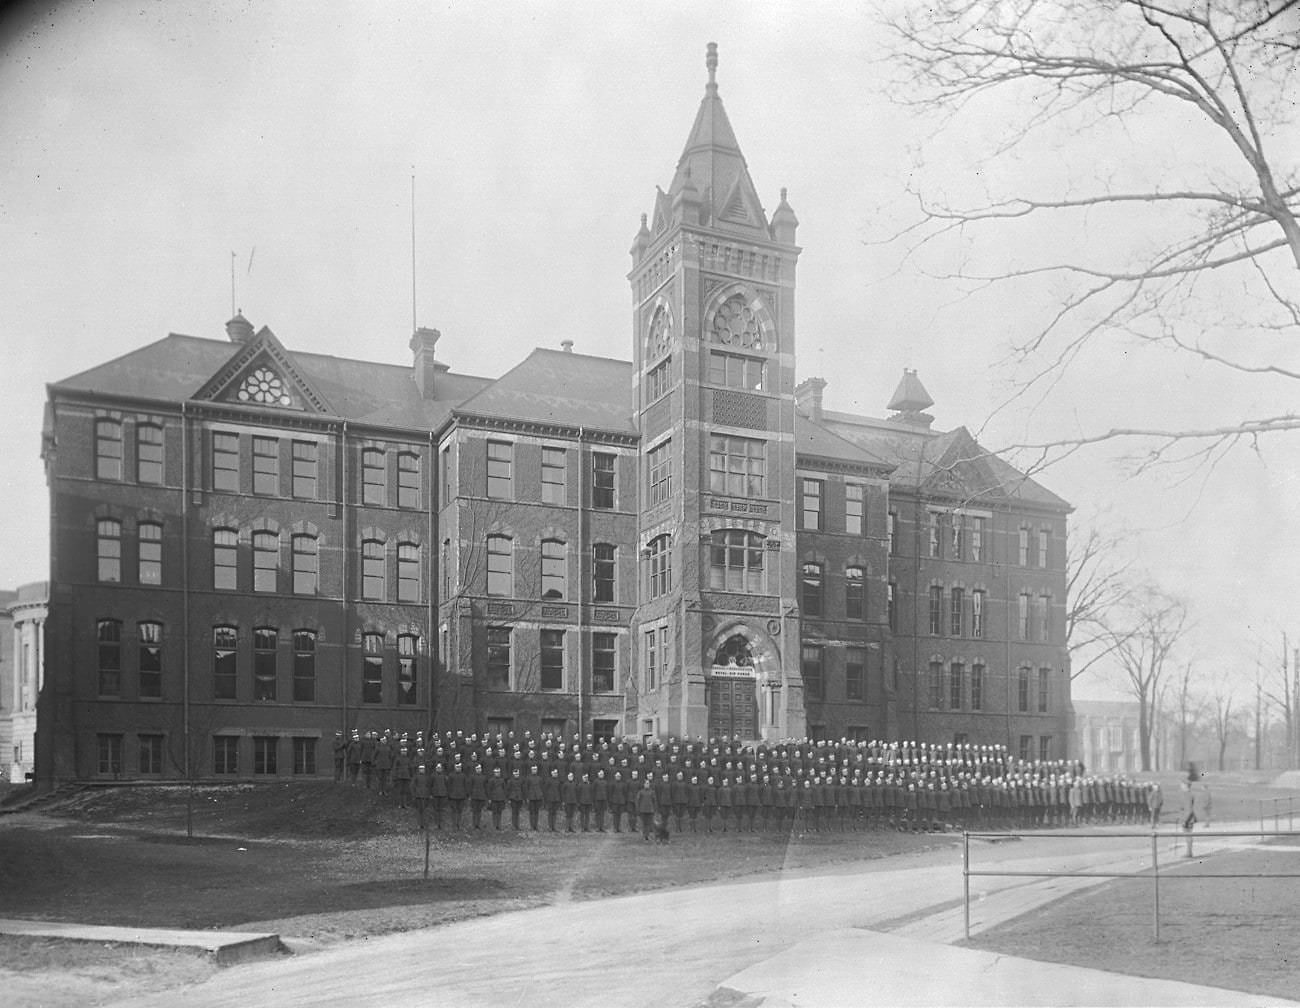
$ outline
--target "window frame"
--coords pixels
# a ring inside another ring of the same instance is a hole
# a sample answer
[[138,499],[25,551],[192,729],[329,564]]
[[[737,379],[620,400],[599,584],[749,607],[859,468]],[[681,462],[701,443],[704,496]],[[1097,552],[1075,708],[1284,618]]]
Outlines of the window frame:
[[211,442],[211,473],[212,491],[219,493],[239,493],[241,488],[240,469],[240,434],[235,432],[213,430]]
[[931,585],[928,590],[928,631],[930,636],[943,636],[943,586]]
[[318,635],[314,630],[300,628],[292,631],[291,640],[293,652],[293,667],[292,702],[314,703],[316,699],[316,662]]
[[119,482],[123,479],[123,457],[124,451],[121,422],[112,418],[102,417],[94,421],[94,439],[95,479]]
[[383,602],[387,600],[387,544],[383,539],[367,538],[361,542],[361,587],[360,596],[362,600]]
[[825,682],[825,649],[824,645],[803,643],[801,647],[800,668],[803,681],[805,694],[815,700],[822,700],[826,699]]
[[361,449],[360,474],[361,505],[366,506],[382,507],[387,505],[387,452],[383,447],[367,446]]
[[548,538],[542,540],[539,545],[539,584],[540,598],[549,601],[564,601],[567,597],[568,554],[567,543],[560,539]]
[[140,585],[162,585],[162,543],[163,527],[160,522],[144,521],[137,524],[137,580]]
[[238,699],[238,627],[228,624],[213,625],[212,644],[213,665],[212,682],[214,700],[227,700],[234,701]]
[[649,597],[653,599],[667,594],[672,591],[672,543],[670,534],[666,533],[652,539],[647,546]]
[[602,452],[592,452],[592,509],[611,510],[616,507],[616,473],[617,457],[614,453]]
[[713,529],[710,544],[710,590],[716,591],[766,594],[766,537],[746,529]]
[[237,776],[239,772],[239,736],[233,735],[213,735],[213,775],[230,776]]
[[221,591],[238,591],[238,549],[239,533],[237,529],[226,527],[219,527],[212,530],[212,551],[213,589]]
[[539,633],[539,689],[544,692],[563,692],[565,685],[565,630],[550,628],[542,628]]
[[384,637],[382,633],[367,632],[362,635],[362,650],[361,703],[367,705],[379,705],[383,703]]
[[617,548],[614,544],[597,542],[592,545],[593,590],[592,601],[598,603],[615,603],[617,595]]
[[280,439],[259,434],[252,436],[253,494],[260,496],[280,496],[280,460],[279,455]]
[[955,637],[963,636],[965,608],[965,590],[961,587],[952,587],[949,592],[949,635]]
[[[253,578],[253,592],[258,593],[276,593],[279,588],[280,558],[280,534],[271,530],[261,529],[252,532]],[[265,563],[269,558],[270,564]]]
[[845,613],[846,619],[865,621],[867,617],[866,594],[866,572],[863,566],[855,564],[845,566]]
[[647,451],[647,506],[652,507],[672,499],[672,439],[666,439]]
[[419,687],[418,668],[419,640],[418,634],[398,634],[397,643],[397,706],[416,706],[418,702]]
[[800,594],[803,616],[820,617],[824,615],[824,568],[821,563],[814,561],[804,561],[800,567]]
[[136,428],[136,481],[141,484],[162,486],[165,478],[164,430],[161,425],[153,423],[137,423]]
[[970,694],[969,703],[971,711],[979,711],[983,710],[984,688],[986,666],[981,662],[975,662],[971,664],[970,679]]
[[[732,353],[722,350],[710,349],[708,362],[707,379],[708,384],[751,393],[759,393],[767,391],[766,359],[749,355]],[[755,370],[758,383],[754,384]]]
[[292,495],[295,499],[318,500],[319,475],[319,445],[313,441],[293,440],[292,445]]
[[122,634],[122,621],[111,618],[101,618],[96,621],[97,669],[97,697],[120,697],[122,692],[121,686],[122,662],[121,652]]
[[809,477],[799,477],[800,487],[800,527],[807,531],[823,531],[825,495],[825,480]]
[[592,692],[600,694],[614,693],[617,682],[617,634],[605,632],[592,632],[591,637],[592,655],[591,659],[592,679]]
[[859,646],[846,646],[845,651],[845,700],[862,701],[866,699],[866,682],[867,648]]
[[278,628],[259,626],[253,629],[253,702],[276,702],[278,698],[278,656],[279,634]]
[[409,451],[398,451],[397,456],[397,508],[416,510],[420,508],[422,495],[422,461],[420,453]]
[[122,583],[122,522],[114,518],[101,518],[96,520],[96,548],[97,566],[96,579],[99,583],[118,584]]
[[866,525],[866,485],[861,483],[845,481],[845,534],[860,536],[865,535]]
[[491,690],[508,691],[512,690],[512,663],[513,651],[512,628],[508,626],[490,625],[486,628],[486,664],[487,688]]
[[422,600],[422,547],[417,543],[407,541],[397,543],[396,560],[397,590],[396,602],[418,605]]
[[987,611],[986,598],[987,592],[983,589],[974,589],[971,593],[971,637],[977,639],[983,639],[986,634]]
[[137,696],[142,699],[162,699],[163,663],[162,654],[164,625],[155,619],[137,622]]
[[[486,564],[485,594],[489,597],[514,598],[514,541],[508,534],[492,533],[485,536]],[[506,543],[506,548],[502,550],[493,548],[494,544]]]
[[[320,578],[319,563],[319,537],[310,533],[296,533],[291,536],[291,565],[292,593],[299,595],[315,595],[319,593]],[[310,543],[310,549],[301,549],[300,546]]]
[[137,735],[138,753],[138,772],[144,776],[161,776],[163,771],[164,755],[164,735],[155,733],[142,733]]
[[949,665],[948,704],[950,710],[963,710],[965,699],[965,663],[960,661],[951,661]]
[[485,441],[486,477],[485,496],[490,499],[513,500],[513,464],[514,446],[512,442],[489,439]]
[[709,439],[709,488],[711,493],[732,496],[761,498],[765,496],[767,442],[763,439],[726,434],[712,433]]

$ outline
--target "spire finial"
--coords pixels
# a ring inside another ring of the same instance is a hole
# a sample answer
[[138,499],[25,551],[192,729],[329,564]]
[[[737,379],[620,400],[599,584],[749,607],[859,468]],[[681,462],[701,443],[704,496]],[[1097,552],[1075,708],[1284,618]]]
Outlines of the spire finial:
[[716,78],[717,62],[717,44],[713,42],[707,43],[706,67],[708,71],[708,88],[712,93],[717,90]]

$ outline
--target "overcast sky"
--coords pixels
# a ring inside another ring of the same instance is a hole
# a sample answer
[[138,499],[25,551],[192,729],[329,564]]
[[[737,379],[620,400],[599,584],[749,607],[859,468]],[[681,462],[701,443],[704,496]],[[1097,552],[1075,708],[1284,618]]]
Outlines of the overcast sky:
[[[997,296],[967,299],[901,261],[901,248],[871,244],[907,216],[907,184],[957,187],[991,169],[965,154],[998,117],[936,135],[880,92],[892,69],[884,34],[867,4],[658,3],[294,3],[265,0],[254,3],[51,3],[6,6],[0,16],[0,278],[9,351],[0,382],[7,418],[0,587],[48,577],[47,496],[38,448],[46,385],[174,332],[222,339],[231,310],[231,252],[235,252],[235,304],[258,327],[268,324],[290,349],[406,363],[411,325],[411,174],[416,176],[418,322],[442,330],[438,356],[457,371],[495,377],[535,347],[571,338],[580,352],[630,359],[629,246],[657,185],[667,186],[703,93],[705,43],[720,44],[719,90],[768,213],[785,187],[801,224],[797,308],[798,377],[825,376],[827,408],[881,415],[904,366],[919,369],[941,429],[966,424],[993,449],[1037,430],[1059,434],[1129,423],[1207,422],[1223,403],[1279,412],[1272,386],[1226,382],[1184,361],[1116,344],[1098,350],[1044,402],[1021,402],[988,421],[1007,391],[1006,348],[1027,326],[1019,305]],[[1295,435],[1266,442],[1179,486],[1162,477],[1127,480],[1103,448],[1041,477],[1085,517],[1106,508],[1136,561],[1161,583],[1189,597],[1198,626],[1184,653],[1215,669],[1253,674],[1258,641],[1291,626],[1300,536],[1295,503],[1300,456]],[[1084,141],[1017,163],[1023,177],[1096,166],[1097,178],[1121,169]],[[1182,125],[1144,122],[1136,156],[1177,148]],[[1102,684],[1078,683],[1077,694],[1105,694]]]

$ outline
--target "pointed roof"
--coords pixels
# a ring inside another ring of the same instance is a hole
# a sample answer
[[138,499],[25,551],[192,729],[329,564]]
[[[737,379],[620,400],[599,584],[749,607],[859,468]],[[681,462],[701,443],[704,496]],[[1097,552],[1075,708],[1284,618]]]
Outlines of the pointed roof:
[[332,415],[334,408],[301,371],[279,340],[267,326],[263,326],[254,336],[236,345],[236,349],[223,367],[209,378],[194,395],[195,399],[300,410]]
[[905,369],[903,375],[892,397],[887,406],[889,410],[905,412],[920,412],[934,405],[934,401],[929,395],[917,376],[916,369]]
[[717,228],[770,238],[767,218],[719,95],[716,81],[717,45],[709,42],[706,63],[709,77],[704,96],[679,161],[667,195],[674,198],[689,184],[698,192],[701,208],[701,222]]

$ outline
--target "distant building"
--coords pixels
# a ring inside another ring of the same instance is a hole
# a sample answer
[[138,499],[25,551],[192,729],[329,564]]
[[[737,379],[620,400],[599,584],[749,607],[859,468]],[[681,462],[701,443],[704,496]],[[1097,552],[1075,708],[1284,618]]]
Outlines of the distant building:
[[0,593],[0,767],[12,782],[22,782],[34,773],[37,717],[37,700],[42,683],[44,654],[43,631],[46,614],[48,587],[44,581],[20,586],[17,591]]
[[966,430],[932,431],[931,400],[915,372],[905,372],[883,420],[823,410],[823,379],[795,383],[795,214],[784,195],[768,218],[719,99],[711,49],[707,90],[668,190],[659,191],[632,244],[632,362],[540,348],[497,379],[457,374],[436,357],[440,333],[418,328],[407,368],[293,350],[237,313],[220,341],[176,334],[50,386],[45,452],[51,491],[52,581],[39,769],[42,777],[310,775],[326,771],[333,732],[376,728],[614,735],[901,738],[1007,744],[1022,758],[1064,758],[1070,706],[1064,647],[1066,503],[978,446]]
[[[1141,770],[1139,722],[1139,706],[1134,701],[1089,701],[1077,699],[1073,701],[1078,758],[1082,760],[1088,772],[1105,774],[1118,773],[1133,773]],[[1153,738],[1153,758],[1155,746]]]

